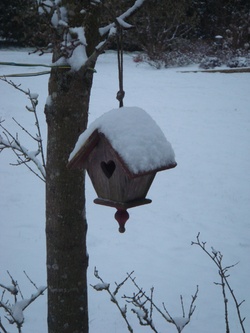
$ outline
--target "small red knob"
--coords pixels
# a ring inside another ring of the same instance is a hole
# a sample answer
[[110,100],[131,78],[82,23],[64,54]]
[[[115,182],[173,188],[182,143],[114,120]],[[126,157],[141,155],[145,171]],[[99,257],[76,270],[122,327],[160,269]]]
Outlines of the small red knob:
[[124,233],[125,231],[125,227],[124,227],[126,222],[129,218],[129,215],[127,211],[125,210],[118,209],[116,213],[115,214],[115,218],[117,221],[119,225],[119,231],[120,233]]

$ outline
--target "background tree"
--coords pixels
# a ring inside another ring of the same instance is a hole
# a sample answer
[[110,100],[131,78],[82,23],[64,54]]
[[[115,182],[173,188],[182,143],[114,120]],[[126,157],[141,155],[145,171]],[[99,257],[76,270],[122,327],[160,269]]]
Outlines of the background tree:
[[197,37],[205,39],[214,40],[215,35],[220,35],[227,40],[229,47],[236,49],[245,46],[243,45],[250,42],[250,34],[247,28],[249,26],[250,14],[249,16],[250,6],[249,1],[241,0],[213,0],[199,1],[193,0],[193,7],[196,11],[199,18],[199,23],[196,28]]
[[41,20],[41,16],[38,14],[37,5],[37,1],[33,0],[21,1],[23,0],[15,0],[11,1],[3,0],[0,3],[0,37],[5,39],[8,43],[14,43],[21,46],[41,45],[45,45],[45,40],[37,34],[34,37],[34,31],[39,31],[39,35],[43,29],[43,25]]
[[183,1],[181,0],[177,2],[172,0],[167,0],[161,1],[157,0],[153,0],[146,3],[140,14],[139,24],[136,25],[136,35],[140,46],[147,54],[150,59],[162,59],[164,53],[172,50],[177,40],[188,36],[188,33],[194,28],[195,20],[195,14],[190,9],[191,1]]
[[[162,60],[165,54],[174,48],[177,40],[188,36],[189,32],[193,29],[196,23],[196,13],[192,6],[192,0],[185,1],[181,0],[177,1],[169,0],[150,0],[152,1],[147,1],[143,7],[131,21],[133,25],[134,29],[128,33],[125,32],[124,41],[124,46],[126,50],[132,51],[137,50],[144,51],[147,55],[149,60]],[[107,4],[109,12],[113,13],[117,10],[122,10],[130,1],[122,1],[108,0]]]
[[[249,49],[250,39],[250,35],[248,30],[250,18],[250,5],[249,1],[243,0],[232,0],[228,1],[224,0],[206,0],[204,1],[192,0],[185,1],[181,0],[176,1],[170,0],[153,0],[147,2],[143,9],[131,23],[136,23],[135,28],[131,33],[125,33],[124,44],[124,49],[132,51],[137,50],[144,50],[148,55],[149,59],[163,58],[165,54],[174,50],[186,51],[187,46],[194,40],[204,40],[212,45],[216,35],[221,35],[228,49]],[[37,5],[37,1],[33,0],[24,1],[18,0],[8,1],[4,0],[0,4],[0,37],[23,46],[45,46],[51,39],[51,33],[48,34],[43,16],[38,15]],[[117,12],[121,12],[133,4],[133,0],[123,0],[119,1],[111,0],[105,0],[100,19],[102,23],[114,22]],[[116,48],[116,43],[112,42],[109,47]],[[46,1],[48,5],[52,1]]]

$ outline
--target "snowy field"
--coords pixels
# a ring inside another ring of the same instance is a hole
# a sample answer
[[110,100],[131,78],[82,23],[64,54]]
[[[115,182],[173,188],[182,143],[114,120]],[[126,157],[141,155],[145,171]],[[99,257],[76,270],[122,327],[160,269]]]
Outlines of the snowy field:
[[[223,253],[225,266],[240,263],[231,269],[229,281],[239,302],[245,300],[241,307],[242,317],[246,316],[245,325],[246,331],[250,331],[250,267],[249,263],[250,245],[250,73],[233,74],[181,73],[179,68],[157,70],[146,64],[137,65],[133,60],[133,55],[129,54],[125,57],[124,84],[126,94],[124,102],[126,106],[138,106],[147,111],[159,125],[174,148],[178,165],[175,169],[158,173],[148,195],[153,203],[129,210],[130,215],[125,234],[118,234],[118,226],[113,217],[115,209],[93,204],[95,194],[88,178],[86,189],[87,198],[88,238],[88,248],[90,263],[88,274],[89,284],[98,283],[93,274],[95,265],[106,282],[121,282],[128,272],[134,271],[139,285],[148,291],[155,286],[155,301],[160,307],[163,301],[172,316],[182,316],[179,295],[183,295],[187,312],[191,297],[199,284],[197,307],[190,324],[183,331],[187,333],[225,333],[223,298],[220,287],[213,284],[220,281],[216,266],[198,247],[190,245],[200,231],[202,240],[207,242],[207,250],[213,247]],[[0,283],[10,285],[7,269],[18,281],[26,298],[35,290],[23,273],[24,269],[38,286],[46,284],[45,249],[45,224],[44,183],[23,167],[13,167],[8,164],[16,159],[10,151],[4,151],[0,156]],[[89,118],[90,123],[109,109],[119,107],[115,98],[118,87],[116,55],[111,52],[101,56],[97,64],[92,93]],[[24,109],[28,102],[23,95],[4,83],[0,82],[1,101],[0,106],[0,117],[5,120],[4,125],[15,134],[18,130],[21,142],[31,149],[35,149],[33,142],[13,123],[12,116],[32,132],[34,121],[31,113]],[[123,333],[128,332],[125,323],[105,292],[97,292],[89,287],[89,305],[90,333]],[[46,333],[46,296],[42,296],[26,310],[25,333]],[[39,115],[45,142],[46,128],[43,109],[47,96],[48,75],[29,78],[17,78],[12,80],[39,94]],[[49,56],[28,55],[26,50],[0,50],[0,61],[50,63]],[[228,295],[229,301],[231,333],[241,332],[232,298]],[[0,75],[12,73],[33,72],[34,68],[0,66]],[[156,316],[155,324],[160,332],[176,332],[175,328]],[[146,328],[140,327],[134,315],[129,312],[129,317],[135,332],[151,332]],[[121,292],[128,294],[136,290],[128,283]],[[17,332],[12,326],[8,332]]]

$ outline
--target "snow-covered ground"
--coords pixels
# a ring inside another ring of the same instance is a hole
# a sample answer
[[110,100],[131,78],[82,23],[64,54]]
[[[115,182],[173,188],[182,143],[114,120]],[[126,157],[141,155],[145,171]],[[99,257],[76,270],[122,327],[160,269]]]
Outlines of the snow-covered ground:
[[[88,178],[87,183],[88,252],[90,257],[89,284],[98,283],[93,274],[95,265],[104,280],[113,284],[120,281],[134,269],[138,284],[148,290],[155,286],[155,302],[160,306],[163,301],[171,315],[178,316],[182,315],[179,294],[183,295],[187,312],[192,295],[199,284],[197,307],[190,323],[183,332],[219,333],[225,332],[223,299],[220,287],[213,284],[220,281],[216,267],[198,247],[190,245],[200,231],[202,240],[206,241],[208,251],[211,246],[223,253],[225,266],[240,262],[237,266],[231,269],[229,281],[239,302],[245,300],[241,307],[242,317],[246,316],[245,325],[247,331],[250,326],[250,267],[249,263],[250,241],[250,74],[191,73],[181,73],[179,68],[157,70],[146,64],[134,64],[132,54],[126,54],[124,66],[125,106],[139,106],[147,111],[158,124],[174,148],[178,167],[158,173],[148,195],[153,203],[129,210],[130,215],[125,234],[119,234],[117,222],[113,219],[114,209],[93,204],[96,196]],[[0,177],[1,181],[0,202],[0,283],[10,285],[7,269],[19,283],[26,298],[35,290],[23,273],[23,269],[38,286],[46,284],[44,223],[45,225],[44,184],[24,167],[11,167],[8,162],[15,162],[15,158],[9,150],[0,153]],[[89,119],[90,123],[104,113],[118,106],[115,96],[118,88],[116,53],[108,52],[99,58],[92,92]],[[31,113],[24,109],[28,102],[24,96],[5,83],[0,82],[1,99],[0,108],[0,117],[5,120],[4,125],[14,133],[18,131],[20,140],[31,149],[36,149],[27,135],[19,129],[11,119],[13,117],[32,131],[34,122]],[[105,292],[98,292],[89,287],[89,306],[90,332],[120,333],[127,332],[125,323]],[[46,296],[42,296],[26,310],[25,332],[46,333]],[[29,78],[17,78],[12,80],[39,94],[39,115],[45,140],[46,128],[43,109],[47,96],[48,75]],[[0,61],[50,63],[50,56],[28,55],[26,50],[0,50]],[[228,294],[229,301],[231,332],[241,332],[232,299]],[[0,66],[0,74],[32,72],[34,68]],[[155,323],[160,332],[176,332],[175,328],[156,316]],[[146,328],[140,327],[134,315],[129,312],[129,317],[136,332],[151,332]],[[120,294],[136,291],[128,283]],[[17,331],[12,327],[9,332]]]

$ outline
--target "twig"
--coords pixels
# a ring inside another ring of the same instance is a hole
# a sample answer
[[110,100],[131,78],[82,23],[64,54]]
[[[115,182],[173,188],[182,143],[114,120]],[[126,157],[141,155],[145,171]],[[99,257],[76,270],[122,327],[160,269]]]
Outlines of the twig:
[[113,294],[116,295],[121,287],[124,285],[127,280],[131,277],[134,272],[133,270],[131,273],[127,274],[127,277],[120,283],[119,284],[115,283],[117,287],[116,288]]
[[185,308],[184,310],[183,298],[181,294],[180,296],[181,306],[182,310],[183,318],[185,318]]
[[34,136],[26,129],[13,117],[12,116],[13,121],[28,135],[29,135],[33,140],[38,141],[36,137]]
[[219,271],[219,274],[221,278],[221,283],[222,291],[224,302],[224,309],[225,317],[226,329],[226,333],[230,333],[229,323],[228,312],[228,298],[227,300],[226,294],[225,283],[223,274]]
[[23,298],[23,296],[21,292],[20,288],[17,281],[16,282],[8,270],[7,273],[9,276],[11,280],[11,282],[13,286],[16,291],[14,294],[15,299],[15,303],[17,300],[17,296],[19,291],[21,297]]
[[38,289],[38,287],[36,285],[30,278],[24,270],[23,272],[32,285],[36,288],[37,291]]
[[4,333],[8,333],[2,324],[1,319],[0,317],[0,330],[1,328]]
[[[18,294],[18,290],[17,290],[16,286],[12,287],[10,286],[6,286],[0,283],[0,287],[4,289],[5,290],[6,290],[13,295],[17,295]],[[2,301],[3,297],[2,295],[1,299]]]

